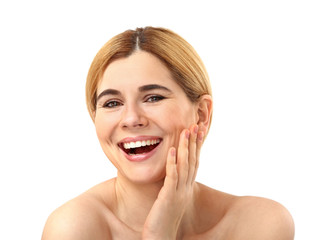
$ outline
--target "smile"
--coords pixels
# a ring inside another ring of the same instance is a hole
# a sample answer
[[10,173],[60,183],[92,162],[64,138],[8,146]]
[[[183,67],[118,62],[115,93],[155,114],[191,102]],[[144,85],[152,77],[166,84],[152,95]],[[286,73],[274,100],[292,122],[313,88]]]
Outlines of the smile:
[[162,140],[161,138],[155,138],[149,139],[151,138],[147,139],[143,139],[135,141],[131,140],[130,142],[127,138],[126,140],[119,143],[118,145],[126,154],[130,155],[134,155],[145,154],[150,152],[158,146]]

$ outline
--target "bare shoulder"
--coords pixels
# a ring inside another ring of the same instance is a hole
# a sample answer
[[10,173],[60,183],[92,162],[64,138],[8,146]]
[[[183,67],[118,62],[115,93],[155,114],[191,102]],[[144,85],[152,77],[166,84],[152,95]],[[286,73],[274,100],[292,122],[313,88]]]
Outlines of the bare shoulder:
[[94,188],[69,201],[54,211],[48,218],[43,231],[42,240],[48,240],[59,239],[64,240],[68,239],[72,240],[77,239],[81,240],[88,239],[111,239],[107,220],[104,216],[104,211],[105,205],[100,198],[96,197],[94,193],[99,186],[95,186]]
[[231,233],[234,233],[234,238],[232,235],[232,239],[251,239],[255,240],[259,239],[278,240],[290,240],[294,239],[294,223],[292,217],[286,208],[277,202],[268,199],[256,197],[237,197],[227,213],[224,221]]

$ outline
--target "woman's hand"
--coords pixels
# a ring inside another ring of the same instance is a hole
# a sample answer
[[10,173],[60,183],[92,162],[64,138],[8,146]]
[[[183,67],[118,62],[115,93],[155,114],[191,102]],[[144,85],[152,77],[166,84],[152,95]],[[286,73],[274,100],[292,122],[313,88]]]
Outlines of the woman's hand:
[[177,232],[186,209],[193,196],[193,187],[199,163],[199,158],[200,150],[203,140],[204,134],[203,129],[199,129],[198,125],[192,125],[189,129],[185,129],[181,132],[177,153],[174,147],[170,148],[167,159],[166,170],[166,175],[164,185],[160,191],[158,197],[153,206],[145,222],[142,235],[143,240],[153,239],[162,240],[166,239],[171,240],[176,239]]

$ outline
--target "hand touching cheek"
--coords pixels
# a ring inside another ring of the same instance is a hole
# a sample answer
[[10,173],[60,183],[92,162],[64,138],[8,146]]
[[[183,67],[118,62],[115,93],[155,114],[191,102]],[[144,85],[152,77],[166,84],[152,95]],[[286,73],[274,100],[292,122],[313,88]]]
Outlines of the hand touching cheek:
[[179,145],[177,150],[173,147],[169,149],[166,167],[166,175],[164,185],[159,193],[158,197],[153,206],[145,222],[142,235],[144,239],[176,239],[177,232],[182,218],[190,201],[193,200],[193,187],[198,167],[200,151],[204,135],[204,132],[200,131],[198,126],[194,124],[189,129],[185,129],[181,132],[179,140]]

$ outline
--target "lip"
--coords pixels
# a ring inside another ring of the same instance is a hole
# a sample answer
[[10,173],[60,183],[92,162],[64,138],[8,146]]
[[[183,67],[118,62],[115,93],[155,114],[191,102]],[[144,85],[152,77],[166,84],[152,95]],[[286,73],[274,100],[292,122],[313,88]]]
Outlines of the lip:
[[135,137],[128,137],[121,140],[118,144],[118,146],[124,143],[134,142],[139,141],[151,140],[160,139],[160,143],[152,150],[149,152],[143,154],[131,155],[127,154],[120,146],[119,148],[120,150],[129,161],[136,162],[141,162],[146,160],[153,156],[158,149],[162,142],[162,138],[157,136],[139,136]]

